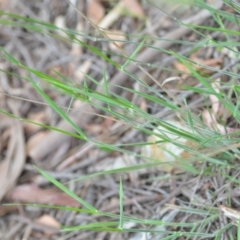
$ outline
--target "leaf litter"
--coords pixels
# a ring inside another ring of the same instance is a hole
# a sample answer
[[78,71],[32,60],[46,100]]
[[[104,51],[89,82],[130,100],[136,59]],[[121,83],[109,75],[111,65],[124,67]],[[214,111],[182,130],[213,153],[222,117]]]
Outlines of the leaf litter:
[[[205,178],[204,174],[194,175],[181,171],[175,175],[175,165],[165,165],[173,155],[165,153],[170,150],[176,153],[180,150],[164,143],[160,148],[156,142],[161,141],[154,130],[155,136],[147,136],[121,122],[116,123],[116,119],[108,121],[93,108],[79,100],[73,101],[37,78],[32,76],[57,104],[65,109],[73,120],[86,130],[89,136],[102,140],[107,143],[125,144],[146,141],[154,144],[145,146],[149,150],[145,155],[163,163],[160,168],[148,168],[123,174],[124,200],[124,213],[147,219],[171,221],[184,224],[178,230],[189,231],[184,225],[187,218],[190,222],[202,220],[202,216],[209,216],[205,208],[219,208],[215,203],[219,198],[222,202],[219,209],[236,224],[238,212],[235,208],[227,209],[229,190],[233,205],[238,206],[237,189],[233,185],[234,179],[226,186],[226,176],[236,176],[235,181],[239,178],[235,169],[211,169],[214,174],[207,172],[211,165],[206,162],[199,164],[196,160],[197,167],[201,173],[206,172],[210,175]],[[99,149],[78,139],[56,134],[37,126],[26,124],[1,114],[0,119],[1,140],[0,183],[0,197],[2,202],[51,204],[75,207],[79,207],[79,203],[67,195],[52,187],[48,181],[33,181],[39,175],[25,164],[37,164],[54,175],[58,180],[64,183],[75,178],[102,171],[133,167],[137,164],[147,164],[148,160],[106,149]],[[188,35],[182,30],[178,32],[174,21],[156,8],[143,1],[120,1],[115,5],[110,1],[90,0],[87,4],[82,1],[70,1],[74,6],[84,12],[90,20],[101,28],[110,39],[101,42],[99,32],[95,34],[92,26],[84,20],[64,1],[40,1],[38,5],[34,2],[23,1],[15,2],[15,8],[6,9],[16,13],[22,12],[24,16],[50,21],[60,28],[76,29],[80,34],[75,38],[108,51],[117,51],[121,48],[128,53],[133,53],[135,48],[128,41],[137,41],[134,35],[150,33],[155,37],[161,36],[175,40],[184,39],[184,33],[189,40],[197,41],[197,34]],[[98,81],[102,82],[102,72],[103,66],[100,59],[76,42],[70,44],[22,29],[11,29],[1,26],[3,31],[3,46],[18,59],[27,65],[66,81],[72,80],[75,85],[84,83],[87,74]],[[204,99],[194,92],[188,91],[187,96],[178,87],[183,83],[190,83],[190,87],[199,84],[192,80],[187,68],[173,58],[156,51],[152,42],[146,42],[152,46],[149,52],[142,48],[139,53],[140,62],[154,62],[145,68],[160,81],[161,86],[171,91],[178,101],[186,97],[193,113],[201,115],[206,126],[213,130],[219,131],[220,135],[237,131],[238,127],[234,128],[222,123],[221,118],[226,110],[215,95],[209,95],[209,109],[203,108]],[[32,208],[24,206],[19,207],[0,206],[0,214],[6,223],[6,228],[11,229],[13,224],[17,226],[16,230],[11,232],[12,239],[22,238],[31,239],[57,239],[61,236],[67,238],[66,233],[59,233],[59,225],[79,225],[104,220],[100,217],[54,210],[37,209],[37,215]],[[42,104],[42,99],[35,93],[30,84],[13,76],[4,76],[0,81],[0,107],[20,118],[27,118],[41,124],[50,123],[66,131],[73,131],[70,127],[58,117],[50,107]],[[119,208],[117,185],[119,174],[102,176],[84,181],[68,183],[68,187],[86,201],[102,210],[118,214]],[[214,75],[212,69],[224,68],[227,60],[236,61],[231,53],[222,50],[222,54],[218,54],[214,49],[203,48],[189,56],[192,61],[199,64],[190,65],[199,73],[205,75]],[[152,115],[163,119],[187,132],[192,132],[191,128],[185,128],[187,121],[146,99],[139,98],[133,93],[122,93],[122,97],[139,104],[144,113],[151,109]],[[167,233],[152,234],[126,233],[94,233],[82,231],[72,235],[74,239],[134,239],[163,239]],[[137,90],[139,87],[129,82],[111,67],[107,66],[109,81],[114,85],[119,85]],[[178,75],[165,70],[153,69],[154,64],[159,66],[159,58],[162,66],[173,66],[172,70],[178,70],[183,73]],[[207,17],[195,19],[191,11],[185,11],[190,23],[196,24],[207,21]],[[219,230],[216,219],[202,229],[208,233]],[[222,89],[221,82],[227,79],[217,78],[211,85],[217,94]],[[166,232],[178,228],[166,226],[158,226],[153,230]],[[177,44],[167,43],[159,48],[173,47],[177,53],[182,51]],[[4,70],[14,71],[23,77],[25,73],[16,66]],[[129,146],[128,149],[137,154],[141,152],[142,146]],[[234,161],[230,155],[220,156],[219,161]],[[12,99],[19,97],[20,106],[16,104],[4,104]],[[171,13],[184,20],[184,17],[175,9],[171,7]],[[183,140],[182,145],[195,147],[195,143]],[[139,224],[125,223],[128,228],[140,228]],[[181,148],[180,155],[191,158],[188,152]],[[122,61],[121,57],[114,53],[111,57],[116,61]],[[44,230],[43,225],[54,227],[56,231]],[[61,31],[57,31],[59,37],[67,36]],[[162,92],[157,86],[150,82],[150,86]],[[187,211],[187,206],[191,206],[196,212]],[[24,46],[23,52],[13,46]],[[134,73],[137,68],[130,66],[130,72]],[[227,223],[226,218],[224,223],[218,222],[223,228]],[[234,156],[238,157],[240,153],[235,149]],[[95,38],[86,39],[84,34]],[[95,85],[90,81],[86,81],[91,86]],[[143,73],[140,78],[147,79]],[[166,80],[175,78],[179,81]],[[221,7],[220,1],[215,2]],[[118,78],[122,81],[112,81]],[[200,127],[194,122],[194,127]],[[18,37],[11,37],[13,33]],[[2,95],[2,91],[9,95]],[[184,139],[178,139],[179,143]],[[222,200],[219,196],[225,196]],[[167,202],[169,207],[164,206]],[[177,118],[177,122],[172,121]]]

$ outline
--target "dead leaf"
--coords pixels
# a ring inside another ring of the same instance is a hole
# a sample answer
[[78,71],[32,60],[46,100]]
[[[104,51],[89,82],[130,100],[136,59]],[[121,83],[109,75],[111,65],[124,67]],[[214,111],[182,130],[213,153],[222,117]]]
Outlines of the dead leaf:
[[109,43],[109,47],[113,50],[115,51],[118,50],[118,47],[122,47],[124,45],[124,41],[126,40],[125,34],[121,31],[115,30],[113,31],[105,31],[106,36],[110,39],[113,40]]
[[[218,98],[214,95],[209,95],[210,100],[212,104],[212,112],[213,114],[217,114],[219,110],[220,104],[220,102]],[[220,79],[216,79],[215,82],[214,82],[211,84],[213,89],[214,89],[216,93],[220,93]]]
[[[28,114],[27,119],[33,122],[38,122],[36,123],[44,124],[46,119],[46,113],[45,111],[41,111],[39,112],[35,112]],[[26,122],[23,123],[23,124],[26,135],[31,135],[42,128],[41,126],[34,124]]]
[[[18,178],[21,173],[25,163],[25,154],[24,137],[22,124],[19,121],[15,120],[13,122],[14,125],[11,128],[7,150],[6,156],[0,163],[0,200],[4,197],[7,192],[13,187]],[[12,119],[9,120],[12,121]]]
[[142,98],[144,99],[141,99],[139,106],[142,111],[147,112],[148,105],[146,99]]
[[[172,164],[168,164],[168,162],[173,162],[181,166],[181,162],[179,162],[179,158],[181,160],[189,158],[191,154],[182,148],[181,148],[170,142],[156,143],[158,141],[165,141],[161,138],[156,136],[157,135],[153,135],[148,138],[148,142],[153,144],[147,145],[142,148],[142,154],[147,157],[149,157],[157,161],[164,163],[159,166],[159,169],[166,172],[171,172],[177,168]],[[197,146],[195,142],[192,142],[184,138],[182,138],[172,133],[165,128],[161,126],[154,128],[154,133],[157,134],[161,134],[165,135],[173,141],[186,146],[189,147],[196,147]],[[192,131],[178,121],[174,120],[169,120],[166,122],[174,126],[179,129],[180,129],[184,130],[188,132]]]
[[[219,68],[222,63],[222,59],[218,58],[203,59],[199,57],[198,56],[199,53],[201,49],[191,54],[190,59],[196,64],[192,63],[193,64],[189,63],[191,67],[197,71],[201,71],[203,73],[208,74],[212,72],[211,70],[204,67],[205,66]],[[183,64],[177,61],[174,61],[174,65],[177,70],[181,71],[183,75],[181,77],[184,79],[188,78],[191,72],[191,70],[189,69]]]
[[221,205],[220,204],[219,208],[223,213],[225,216],[231,219],[233,224],[236,226],[238,226],[238,224],[240,217],[240,211],[235,210],[231,208]]
[[104,8],[103,7],[99,2],[98,0],[90,0],[88,5],[87,8],[87,16],[91,22],[95,23],[93,24],[98,24],[104,16],[105,12]]
[[[218,98],[214,95],[209,95],[209,98],[211,102],[211,106],[212,106],[211,110],[204,109],[202,113],[203,119],[203,121],[209,128],[219,132],[224,135],[225,134],[234,132],[237,129],[226,127],[228,126],[224,126],[218,123],[217,118],[220,107],[220,102]],[[217,79],[216,81],[211,84],[214,90],[218,93],[220,92],[220,79]]]
[[35,203],[42,204],[57,205],[75,207],[79,207],[80,203],[71,197],[66,194],[62,192],[60,192],[54,189],[42,189],[35,185],[31,184],[27,184],[23,185],[20,185],[16,187],[8,194],[7,198],[12,201],[22,202],[25,203]]
[[37,223],[45,226],[53,227],[59,229],[60,229],[61,224],[54,218],[52,216],[45,214],[43,215],[34,221]]
[[5,11],[7,8],[9,4],[9,1],[5,0],[0,0],[0,9],[1,11]]
[[214,113],[211,112],[206,109],[204,109],[202,113],[203,119],[203,121],[209,128],[219,132],[223,135],[229,133],[235,132],[238,129],[227,127],[226,125],[226,127],[218,123]]
[[190,70],[183,64],[177,61],[174,61],[173,64],[175,68],[181,72],[181,78],[183,79],[187,79],[190,74]]
[[144,11],[143,10],[141,6],[137,0],[123,0],[124,5],[128,12],[129,12],[133,15],[137,17],[145,17]]
[[[49,227],[55,229],[60,229],[61,224],[53,217],[47,214],[45,214],[43,215],[34,221],[38,224]],[[46,237],[50,238],[52,234],[53,235],[56,231],[48,229],[43,229],[45,230],[41,230],[48,236]]]
[[44,139],[48,133],[47,131],[41,131],[37,133],[30,137],[27,142],[26,146],[27,152],[27,156],[31,150],[40,142],[44,140]]
[[[203,59],[196,57],[195,58],[191,57],[189,58],[191,59],[197,63],[202,65],[215,67],[217,68],[222,62],[222,60],[218,58],[204,59]],[[200,69],[203,69],[201,68],[203,67],[199,66]]]
[[7,214],[15,211],[18,210],[18,206],[0,206],[0,217],[3,216],[5,216]]

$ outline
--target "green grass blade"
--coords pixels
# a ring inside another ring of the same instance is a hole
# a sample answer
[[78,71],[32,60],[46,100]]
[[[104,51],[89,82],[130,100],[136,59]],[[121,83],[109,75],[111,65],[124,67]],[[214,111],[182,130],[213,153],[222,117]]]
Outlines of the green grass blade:
[[80,134],[80,136],[84,139],[86,139],[86,137],[83,131],[67,116],[57,105],[53,100],[51,100],[49,96],[45,94],[39,86],[33,81],[29,79],[29,80],[32,84],[35,89],[43,98],[57,113],[71,125],[76,132]]
[[60,189],[68,195],[75,199],[76,200],[89,210],[93,212],[93,213],[97,213],[99,211],[93,207],[93,206],[89,204],[79,197],[73,192],[68,189],[68,188],[58,181],[52,177],[47,173],[39,168],[35,166],[33,167],[43,176]]
[[85,139],[77,134],[71,132],[65,131],[61,129],[51,126],[39,123],[37,123],[37,122],[22,118],[16,116],[1,109],[0,108],[0,113],[2,113],[8,116],[19,120],[25,122],[33,124],[41,127],[47,129],[59,132],[70,136],[73,137],[84,140]]
[[121,69],[125,69],[128,64],[133,60],[134,60],[135,57],[142,47],[145,41],[144,39],[137,47],[132,54],[123,65],[121,68]]
[[120,178],[119,185],[119,210],[120,214],[119,212],[120,215],[119,220],[119,225],[118,227],[121,231],[123,228],[123,197],[124,199],[123,190],[122,178]]
[[74,231],[78,230],[88,230],[95,231],[97,229],[102,229],[103,231],[107,229],[109,229],[109,227],[111,227],[115,226],[116,228],[115,230],[113,227],[113,231],[120,231],[117,228],[118,222],[95,222],[93,223],[85,224],[78,226],[67,226],[62,228],[61,231],[62,232]]

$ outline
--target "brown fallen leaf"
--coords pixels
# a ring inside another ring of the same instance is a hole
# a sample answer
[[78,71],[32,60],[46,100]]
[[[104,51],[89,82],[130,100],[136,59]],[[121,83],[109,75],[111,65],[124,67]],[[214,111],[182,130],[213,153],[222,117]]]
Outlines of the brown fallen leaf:
[[[153,135],[148,138],[148,142],[153,144],[143,146],[142,151],[143,156],[149,157],[155,160],[164,163],[159,166],[159,169],[165,172],[183,172],[176,169],[176,168],[172,163],[179,165],[183,164],[183,160],[188,158],[192,155],[182,148],[177,146],[171,142],[155,143],[157,142],[165,141],[161,138],[156,136],[157,135]],[[196,148],[197,144],[189,140],[177,136],[172,133],[165,128],[161,126],[154,128],[154,134],[160,134],[165,135],[172,140],[187,147],[191,147]],[[168,120],[167,122],[172,125],[179,129],[183,130],[187,132],[191,132],[191,129],[189,129],[180,122],[175,120]]]
[[98,24],[104,16],[105,12],[104,8],[103,7],[99,2],[98,0],[90,0],[87,7],[87,16],[91,22],[95,23],[93,24]]
[[145,16],[144,12],[140,4],[137,0],[123,0],[124,5],[127,11],[134,16],[139,17],[140,17],[144,18]]
[[115,51],[118,50],[118,47],[122,47],[124,44],[124,40],[126,40],[125,34],[121,31],[115,30],[113,31],[105,31],[106,36],[110,39],[113,40],[109,43],[109,47],[113,50]]
[[[220,102],[218,98],[214,95],[209,95],[209,98],[212,104],[212,112],[213,114],[217,114],[219,110],[220,106]],[[214,92],[220,93],[220,79],[216,79],[215,82],[214,82],[211,84],[213,88],[216,91]]]
[[183,79],[187,79],[190,74],[190,70],[183,64],[177,61],[174,61],[173,64],[176,69],[182,72],[181,74],[181,78]]
[[[213,67],[218,68],[220,67],[222,63],[222,59],[218,58],[203,59],[197,56],[197,54],[200,52],[198,51],[190,55],[190,59],[197,64],[193,64],[189,63],[193,69],[194,68],[196,71],[200,71],[207,74],[212,72],[211,71],[211,70],[204,67],[205,66]],[[191,70],[189,69],[183,64],[177,61],[173,61],[175,62],[173,63],[176,69],[182,72],[182,76],[180,76],[184,79],[187,79],[191,72]]]
[[54,189],[42,189],[35,185],[31,184],[23,184],[25,185],[20,185],[14,188],[7,196],[8,199],[12,201],[26,203],[30,203],[56,205],[75,207],[79,207],[80,203],[71,197],[66,194],[62,192],[60,192]]
[[[210,128],[216,131],[218,131],[222,134],[231,133],[237,130],[238,129],[231,128],[218,123],[217,117],[219,116],[219,110],[221,105],[219,99],[214,95],[209,95],[209,97],[211,104],[212,107],[211,110],[204,109],[202,113],[204,123]],[[211,84],[213,89],[218,93],[220,92],[220,83],[221,83],[220,79],[217,79],[216,81]]]
[[26,146],[27,152],[27,156],[31,150],[32,149],[40,142],[44,140],[44,139],[48,133],[47,131],[41,131],[37,133],[30,137],[27,142]]
[[9,4],[9,1],[5,0],[0,0],[0,9],[1,11],[5,11],[7,8]]
[[235,132],[237,129],[228,127],[218,123],[218,122],[215,115],[211,112],[206,109],[204,109],[202,113],[203,119],[203,121],[209,128],[219,132],[220,133],[224,135],[224,134],[231,133]]
[[47,226],[57,228],[59,229],[61,224],[54,218],[51,215],[45,214],[43,215],[34,221],[36,222],[36,223]]
[[[36,122],[42,124],[46,123],[46,113],[45,111],[42,111],[38,112],[30,113],[27,117],[27,119],[33,121],[31,122]],[[23,124],[25,132],[26,135],[29,136],[31,135],[42,128],[41,126],[34,124],[26,122],[23,123]]]
[[5,216],[7,214],[18,210],[18,206],[6,206],[2,205],[4,206],[0,206],[0,217],[3,216]]
[[47,235],[48,238],[52,236],[50,235],[52,235],[57,231],[54,231],[56,229],[60,229],[61,224],[53,217],[51,215],[45,214],[43,215],[34,221],[38,224],[52,228],[55,229],[53,230],[48,229],[44,229],[41,231],[44,231],[45,235]]
[[25,154],[24,137],[22,124],[18,121],[12,121],[14,125],[9,128],[11,128],[7,150],[6,156],[0,163],[0,200],[4,197],[9,190],[14,186],[18,178],[21,173],[25,163]]

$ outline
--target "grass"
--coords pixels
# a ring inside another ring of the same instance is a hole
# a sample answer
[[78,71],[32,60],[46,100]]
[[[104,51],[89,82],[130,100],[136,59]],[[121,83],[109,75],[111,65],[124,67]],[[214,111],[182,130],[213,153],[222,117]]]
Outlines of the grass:
[[[186,26],[192,29],[198,38],[194,42],[186,40],[174,40],[173,42],[181,46],[192,46],[187,54],[183,55],[174,50],[166,49],[154,49],[177,60],[189,70],[190,74],[199,84],[192,86],[182,84],[181,89],[185,94],[182,101],[150,74],[151,80],[157,84],[152,86],[143,81],[139,76],[128,71],[127,67],[133,62],[146,74],[150,75],[144,66],[170,72],[175,71],[170,68],[164,68],[155,64],[137,61],[136,57],[143,49],[152,48],[151,42],[159,40],[153,37],[128,35],[131,40],[139,37],[139,41],[125,41],[125,44],[133,45],[135,50],[127,56],[123,50],[117,53],[105,51],[98,47],[94,46],[95,42],[113,41],[101,36],[96,39],[94,31],[89,34],[82,33],[69,29],[61,29],[50,23],[1,11],[0,25],[18,28],[23,28],[27,31],[48,36],[67,43],[77,43],[97,57],[105,66],[110,65],[127,74],[142,87],[143,91],[118,85],[119,89],[134,96],[139,99],[143,99],[151,106],[156,106],[160,109],[178,116],[189,128],[190,132],[178,128],[156,114],[150,114],[140,108],[140,106],[124,97],[111,91],[111,83],[107,73],[107,67],[102,70],[102,83],[86,74],[83,85],[77,85],[70,79],[64,80],[64,76],[56,79],[48,74],[32,68],[23,63],[1,46],[1,57],[12,66],[22,70],[25,75],[2,71],[23,81],[28,81],[45,102],[49,106],[74,129],[75,133],[65,131],[54,126],[49,126],[32,122],[45,128],[55,131],[93,143],[96,147],[107,149],[151,161],[137,165],[110,170],[106,170],[80,177],[77,181],[82,181],[112,174],[119,174],[123,177],[126,173],[159,166],[164,163],[135,151],[134,148],[149,145],[149,142],[112,143],[105,143],[90,137],[70,118],[71,105],[67,111],[50,98],[46,92],[46,87],[58,93],[86,103],[103,112],[105,116],[114,118],[131,129],[135,129],[146,135],[155,135],[160,138],[162,143],[169,142],[191,153],[191,157],[179,167],[183,170],[193,174],[193,178],[206,179],[221,175],[225,177],[225,185],[229,186],[234,183],[235,188],[239,187],[239,180],[232,177],[232,172],[226,169],[238,169],[239,143],[239,130],[232,133],[222,134],[216,129],[210,129],[203,121],[202,113],[194,111],[187,101],[188,96],[193,95],[204,98],[206,103],[203,107],[211,111],[211,105],[207,100],[211,94],[221,104],[231,117],[236,125],[240,122],[238,103],[239,87],[236,78],[239,78],[239,66],[236,72],[231,70],[205,66],[190,59],[190,55],[199,49],[210,47],[219,53],[224,49],[229,51],[236,57],[235,61],[240,58],[238,50],[239,44],[235,37],[239,35],[239,27],[233,30],[227,27],[230,21],[235,26],[239,26],[239,4],[234,1],[225,1],[223,2],[236,12],[217,10],[200,1],[194,1],[195,5],[212,13],[213,26],[187,24]],[[147,237],[159,236],[163,239],[179,239],[183,237],[187,239],[219,239],[224,236],[234,239],[237,233],[239,240],[240,224],[236,233],[232,223],[210,231],[208,227],[219,219],[219,212],[214,199],[215,193],[210,191],[214,202],[212,206],[191,202],[187,206],[176,209],[184,216],[191,215],[196,217],[198,221],[178,222],[139,218],[124,213],[124,187],[125,181],[120,178],[119,185],[119,214],[99,211],[40,168],[36,166],[36,170],[58,188],[81,203],[83,208],[72,208],[60,206],[33,205],[46,208],[85,213],[105,219],[100,221],[93,217],[93,222],[76,226],[63,226],[61,231],[97,231],[139,233],[144,233]],[[215,74],[228,77],[228,81],[221,81],[220,89],[215,89],[212,84],[215,80]],[[188,147],[177,141],[176,137],[186,139],[195,143],[199,148]],[[210,76],[203,74],[196,69],[196,65],[207,69],[211,68],[214,74]],[[19,118],[0,108],[2,113],[24,121],[31,122],[27,119]],[[153,130],[159,125],[166,130],[157,133]],[[220,119],[225,129],[228,122]],[[65,37],[59,35],[58,31],[65,32]],[[176,138],[170,138],[168,134],[170,132]],[[116,55],[120,62],[113,60]],[[215,34],[222,37],[211,38]],[[230,197],[228,202],[234,205]],[[233,101],[232,96],[236,96],[236,101]],[[134,227],[128,227],[130,222]],[[80,41],[79,36],[85,40]],[[152,1],[146,1],[151,5]],[[172,41],[170,38],[164,41]],[[89,44],[93,39],[93,45]],[[184,24],[177,20],[180,25]],[[97,88],[88,87],[93,85]]]

